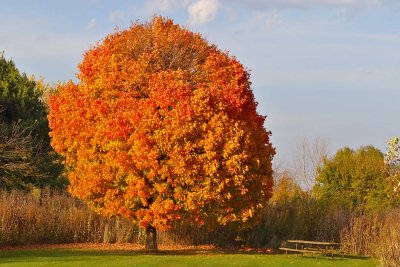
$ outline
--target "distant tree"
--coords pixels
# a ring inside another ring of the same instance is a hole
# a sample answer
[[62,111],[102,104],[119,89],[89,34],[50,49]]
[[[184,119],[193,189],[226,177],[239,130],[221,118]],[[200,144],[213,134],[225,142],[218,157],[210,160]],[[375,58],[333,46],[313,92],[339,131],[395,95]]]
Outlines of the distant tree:
[[338,151],[333,157],[325,159],[323,165],[319,170],[317,178],[317,183],[314,189],[318,196],[328,199],[332,202],[344,204],[350,208],[355,209],[362,207],[369,208],[375,208],[388,206],[393,204],[391,201],[391,191],[386,181],[387,177],[385,170],[383,153],[379,150],[371,146],[362,147],[355,151],[349,148],[345,148]]
[[398,193],[398,192],[400,188],[400,138],[398,137],[392,137],[388,142],[388,146],[387,151],[385,155],[385,163],[387,167],[388,174],[390,183],[392,184],[394,191]]
[[83,200],[96,211],[107,216],[124,216],[138,222],[147,232],[146,248],[156,249],[156,231],[169,228],[175,220],[189,219],[200,225],[211,225],[246,222],[253,218],[271,196],[272,180],[271,161],[275,152],[269,141],[269,134],[264,127],[265,118],[257,113],[248,73],[239,61],[209,44],[199,35],[182,28],[168,19],[156,17],[146,24],[134,23],[129,29],[115,32],[85,53],[83,61],[79,66],[79,85],[71,81],[58,87],[59,92],[50,98],[50,112],[49,117],[53,147],[66,159],[71,192]]
[[328,147],[328,142],[322,139],[317,138],[311,141],[305,137],[295,148],[294,155],[294,162],[291,168],[291,174],[299,185],[306,190],[311,190],[315,184],[318,173],[318,169],[322,166],[324,160],[328,155],[329,150]]
[[273,190],[273,195],[270,200],[269,202],[272,204],[277,205],[282,205],[284,206],[295,198],[300,196],[303,194],[305,194],[301,188],[288,173],[284,173],[280,178],[274,185]]

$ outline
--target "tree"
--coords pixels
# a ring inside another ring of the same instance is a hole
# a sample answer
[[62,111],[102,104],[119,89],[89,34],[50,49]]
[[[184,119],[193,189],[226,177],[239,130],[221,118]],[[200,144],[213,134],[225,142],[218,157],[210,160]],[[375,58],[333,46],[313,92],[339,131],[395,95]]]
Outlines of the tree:
[[[2,126],[10,125],[17,122],[22,128],[26,127],[33,128],[32,136],[37,138],[49,142],[48,132],[49,132],[47,117],[46,106],[41,100],[43,94],[42,87],[40,87],[33,77],[33,76],[29,79],[25,73],[20,73],[12,60],[5,60],[3,53],[0,53],[0,109],[1,113],[0,120],[6,123]],[[42,81],[39,85],[44,83]]]
[[116,31],[85,53],[83,61],[79,66],[78,85],[70,81],[58,87],[58,93],[50,97],[50,111],[49,118],[53,148],[65,158],[70,184],[69,190],[96,211],[107,216],[125,216],[145,227],[149,238],[146,247],[156,249],[156,231],[170,228],[175,220],[191,220],[201,225],[211,225],[245,222],[252,218],[271,195],[272,179],[271,161],[275,152],[269,141],[269,133],[264,127],[265,118],[257,113],[248,73],[239,61],[209,44],[199,35],[182,28],[168,19],[154,17],[151,21],[143,24],[135,23],[127,30]]
[[49,90],[49,86],[44,84],[43,79],[38,81],[32,76],[29,79],[25,73],[20,73],[12,60],[5,60],[3,53],[0,53],[0,188],[10,189],[21,189],[28,190],[34,187],[41,187],[49,185],[54,186],[62,186],[66,183],[58,179],[62,170],[61,165],[57,163],[57,156],[50,146],[49,131],[47,117],[47,106],[42,100],[45,90]]
[[360,207],[373,208],[384,207],[393,204],[390,197],[391,191],[386,181],[387,178],[384,163],[384,157],[381,151],[371,146],[364,146],[355,151],[347,147],[338,151],[333,157],[325,159],[323,165],[319,170],[317,178],[317,183],[314,189],[318,195],[330,200],[330,202],[338,202],[352,209],[362,208]]
[[276,205],[287,206],[287,203],[289,203],[294,199],[300,196],[304,193],[301,188],[295,181],[288,173],[284,173],[281,178],[277,181],[275,183],[273,189],[273,195],[270,200],[269,202],[272,204]]
[[392,137],[388,142],[388,146],[387,151],[385,155],[385,163],[387,168],[389,179],[393,187],[395,193],[396,191],[397,193],[400,187],[400,138],[398,137]]
[[17,124],[13,124],[10,133],[6,124],[2,123],[0,125],[0,188],[11,189],[27,189],[30,185],[38,182],[39,180],[44,178],[43,174],[38,171],[36,163],[40,160],[42,153],[35,146],[28,128],[23,129]]
[[300,186],[307,190],[311,190],[315,184],[319,169],[323,163],[323,161],[328,155],[328,142],[324,140],[319,138],[315,139],[311,142],[305,137],[296,148],[294,155],[295,155],[295,160],[291,171],[292,175]]

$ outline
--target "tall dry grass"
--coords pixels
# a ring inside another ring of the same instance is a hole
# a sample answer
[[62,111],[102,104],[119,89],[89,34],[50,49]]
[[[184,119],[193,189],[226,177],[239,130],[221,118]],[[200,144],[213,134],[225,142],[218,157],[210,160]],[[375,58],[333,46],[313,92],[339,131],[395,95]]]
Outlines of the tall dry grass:
[[376,241],[379,235],[380,231],[382,227],[382,222],[383,214],[376,212],[370,212],[370,213],[359,215],[354,215],[351,219],[349,225],[342,230],[341,235],[341,244],[342,250],[349,254],[354,255],[374,255],[374,249],[373,245]]
[[135,242],[138,230],[134,225],[126,220],[116,219],[106,219],[99,216],[87,208],[83,203],[72,197],[68,193],[53,191],[49,189],[44,190],[38,190],[31,193],[20,191],[0,191],[0,245],[22,245],[44,243],[98,242]]
[[[126,219],[122,218],[104,218],[93,212],[81,201],[73,197],[66,192],[47,189],[40,190],[38,189],[31,192],[21,191],[10,191],[0,190],[0,246],[42,244],[73,243],[131,243],[141,245],[145,243],[145,231]],[[203,228],[178,222],[175,224],[173,230],[158,233],[158,242],[159,246],[182,245],[206,245],[214,243],[217,237]]]
[[374,249],[374,254],[381,259],[383,266],[388,267],[396,267],[400,266],[400,209],[389,211],[385,216],[378,237],[376,241],[376,245]]
[[341,242],[343,250],[350,254],[363,255],[368,255],[377,257],[381,260],[383,267],[396,267],[400,266],[400,209],[392,209],[387,211],[373,212],[354,217],[351,221],[350,225],[343,230],[341,234]]

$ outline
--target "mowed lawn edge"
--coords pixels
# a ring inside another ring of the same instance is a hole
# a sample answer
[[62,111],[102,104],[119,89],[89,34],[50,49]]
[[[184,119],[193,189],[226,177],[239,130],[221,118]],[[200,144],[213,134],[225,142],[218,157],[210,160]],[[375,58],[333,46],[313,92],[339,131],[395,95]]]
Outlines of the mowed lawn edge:
[[94,266],[98,267],[105,266],[205,266],[274,266],[280,267],[293,266],[305,267],[307,266],[332,267],[374,267],[379,265],[378,260],[371,258],[337,258],[319,257],[317,258],[292,255],[287,256],[283,255],[272,255],[253,253],[215,250],[161,250],[157,252],[150,253],[140,250],[102,249],[70,248],[42,248],[0,249],[0,266]]

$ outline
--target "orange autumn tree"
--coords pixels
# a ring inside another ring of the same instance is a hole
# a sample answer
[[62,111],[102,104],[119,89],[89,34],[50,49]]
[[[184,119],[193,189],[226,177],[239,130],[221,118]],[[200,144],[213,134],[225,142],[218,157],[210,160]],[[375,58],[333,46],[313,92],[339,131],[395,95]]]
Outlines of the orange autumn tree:
[[271,196],[272,178],[271,161],[275,152],[269,140],[270,133],[264,128],[265,117],[258,114],[247,71],[239,61],[209,44],[201,36],[177,25],[171,20],[156,16],[147,23],[134,23],[128,30],[117,30],[85,53],[77,75],[79,83],[68,82],[58,86],[57,91],[50,99],[50,109],[49,120],[51,129],[52,145],[58,153],[64,156],[70,182],[69,191],[84,201],[97,212],[106,216],[124,216],[146,228],[147,237],[146,248],[156,249],[156,231],[169,229],[175,220],[189,220],[201,225],[222,225],[249,221]]

